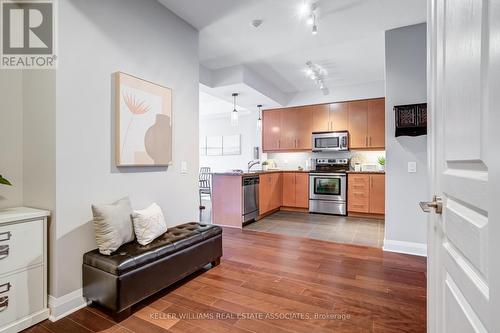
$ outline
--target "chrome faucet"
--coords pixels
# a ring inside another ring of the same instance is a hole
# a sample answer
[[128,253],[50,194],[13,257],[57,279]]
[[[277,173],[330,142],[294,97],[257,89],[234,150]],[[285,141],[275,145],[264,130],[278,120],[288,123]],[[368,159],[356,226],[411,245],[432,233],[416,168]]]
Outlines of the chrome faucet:
[[260,161],[258,160],[254,160],[249,162],[248,163],[248,172],[250,172],[251,168],[256,165],[260,164]]

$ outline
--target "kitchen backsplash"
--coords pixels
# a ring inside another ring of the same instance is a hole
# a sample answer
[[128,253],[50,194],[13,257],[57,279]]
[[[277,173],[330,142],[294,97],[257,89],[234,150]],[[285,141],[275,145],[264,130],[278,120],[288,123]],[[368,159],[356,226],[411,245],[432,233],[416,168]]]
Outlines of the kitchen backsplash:
[[304,152],[272,153],[262,154],[262,161],[270,159],[274,160],[276,163],[278,168],[283,169],[297,169],[299,166],[307,170],[307,161],[318,158],[350,158],[354,156],[358,157],[359,160],[366,164],[378,164],[378,158],[382,156],[385,158],[385,151],[358,151],[353,150],[346,152],[322,153]]

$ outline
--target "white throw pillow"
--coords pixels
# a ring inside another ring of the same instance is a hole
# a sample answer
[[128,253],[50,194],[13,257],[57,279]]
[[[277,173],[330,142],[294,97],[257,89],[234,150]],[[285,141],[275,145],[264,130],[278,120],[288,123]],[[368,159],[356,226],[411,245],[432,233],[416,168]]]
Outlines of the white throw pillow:
[[156,203],[152,203],[148,208],[141,210],[135,210],[132,215],[133,219],[133,224],[136,237],[138,243],[142,245],[146,245],[150,243],[155,239],[163,234],[167,231],[167,226],[161,209]]
[[92,205],[92,210],[94,218],[93,222],[96,240],[97,245],[101,254],[108,255],[115,251],[123,244],[134,240],[134,235],[131,216],[132,213],[132,209],[129,198],[124,198],[110,205]]

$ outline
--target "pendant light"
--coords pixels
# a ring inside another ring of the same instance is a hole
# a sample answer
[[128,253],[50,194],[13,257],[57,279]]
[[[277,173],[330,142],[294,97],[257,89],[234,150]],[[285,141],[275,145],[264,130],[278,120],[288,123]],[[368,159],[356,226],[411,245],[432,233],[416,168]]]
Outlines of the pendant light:
[[233,110],[231,114],[231,126],[238,126],[239,116],[238,112],[236,108],[236,97],[240,94],[236,93],[234,93],[232,94],[234,101],[234,106]]
[[257,122],[257,131],[260,132],[262,128],[262,121],[261,114],[262,110],[260,109],[262,109],[262,105],[257,105],[258,109],[259,115]]

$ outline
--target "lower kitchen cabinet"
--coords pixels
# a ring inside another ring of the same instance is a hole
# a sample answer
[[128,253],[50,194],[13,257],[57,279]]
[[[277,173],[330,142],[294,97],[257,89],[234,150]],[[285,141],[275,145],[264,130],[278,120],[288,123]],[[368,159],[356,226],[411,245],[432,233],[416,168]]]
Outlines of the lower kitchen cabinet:
[[282,204],[284,207],[301,208],[308,208],[309,202],[309,177],[308,173],[292,172],[283,172],[283,179]]
[[385,174],[360,174],[350,173],[348,176],[348,213],[374,214],[381,215],[385,214]]
[[283,191],[282,186],[282,174],[277,172],[267,173],[259,175],[259,214],[262,215],[273,210],[280,208],[282,204],[282,195]]

